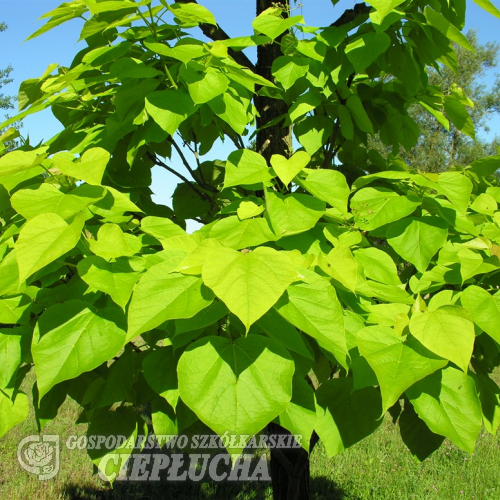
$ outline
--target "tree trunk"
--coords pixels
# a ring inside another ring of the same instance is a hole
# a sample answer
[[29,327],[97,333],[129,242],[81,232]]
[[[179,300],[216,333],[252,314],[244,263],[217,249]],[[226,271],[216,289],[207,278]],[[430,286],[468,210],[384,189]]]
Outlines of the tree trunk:
[[[277,448],[271,449],[271,476],[274,500],[310,500],[310,471],[309,454],[301,447],[296,448],[281,449]],[[270,423],[268,426],[268,434],[281,435],[291,436],[289,432],[278,424]]]
[[[289,449],[271,449],[271,475],[274,500],[309,500],[309,484],[310,480],[309,455],[303,448],[293,448]],[[256,139],[256,151],[264,156],[269,166],[271,155],[278,154],[288,157],[292,148],[291,127],[284,127],[282,122],[258,131]],[[257,125],[258,129],[288,112],[288,105],[281,100],[260,95],[255,97],[255,105],[258,112]],[[256,72],[261,76],[273,82],[272,67],[274,60],[282,55],[280,43],[283,34],[272,43],[258,46]],[[276,1],[278,0],[256,0],[257,9],[257,15],[279,3],[288,8],[289,0]],[[277,424],[271,423],[267,426],[269,434],[290,435],[288,431]],[[284,12],[285,17],[288,12]]]
[[[291,135],[291,127],[284,127],[281,122],[256,133],[256,151],[264,156],[265,159],[269,162],[272,155],[277,154],[288,156],[292,146]],[[255,96],[255,105],[260,116],[257,119],[257,128],[259,129],[264,125],[274,120],[288,112],[288,107],[286,103],[281,100],[272,98],[265,96]],[[273,82],[272,69],[272,65],[275,59],[282,55],[280,44],[282,34],[272,43],[257,46],[257,57],[256,72],[261,76]],[[256,0],[257,6],[257,15],[279,3],[288,8],[288,0],[277,2],[274,0]],[[283,15],[287,16],[286,10]]]

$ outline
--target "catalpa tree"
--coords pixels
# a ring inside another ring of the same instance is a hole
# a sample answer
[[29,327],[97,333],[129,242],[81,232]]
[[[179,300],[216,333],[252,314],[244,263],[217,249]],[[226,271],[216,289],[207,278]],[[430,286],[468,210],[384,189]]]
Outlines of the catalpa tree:
[[[42,145],[24,145],[0,158],[1,259],[0,282],[1,434],[28,417],[28,397],[20,388],[30,370],[37,372],[32,401],[40,431],[68,396],[83,407],[78,422],[88,422],[88,435],[142,435],[146,424],[138,408],[150,407],[153,431],[159,435],[214,432],[232,438],[223,442],[235,457],[252,437],[265,429],[302,436],[301,449],[270,451],[275,498],[308,498],[308,454],[319,439],[330,457],[374,433],[388,410],[413,456],[423,460],[447,438],[471,454],[482,425],[493,434],[500,424],[500,389],[488,375],[500,362],[500,187],[494,174],[500,165],[500,156],[487,157],[466,167],[439,174],[425,174],[409,168],[398,156],[399,148],[412,149],[421,132],[408,114],[409,106],[422,106],[445,129],[451,125],[474,138],[474,130],[468,109],[474,105],[458,86],[445,95],[427,81],[428,68],[457,68],[453,44],[471,49],[464,35],[465,1],[375,0],[353,6],[325,28],[307,27],[285,1],[256,0],[257,12],[250,35],[230,39],[207,8],[193,1],[178,2],[73,0],[46,14],[47,22],[33,37],[76,17],[85,20],[80,37],[87,45],[68,67],[50,66],[42,77],[21,84],[17,119],[49,107],[64,129]],[[151,168],[164,168],[178,177],[172,209],[153,202]],[[88,450],[92,459],[111,480],[134,450],[125,444],[116,450]],[[235,146],[226,159],[204,161],[219,139]],[[367,146],[369,137],[376,137],[394,152],[386,158]],[[500,12],[487,0],[475,1],[499,18]],[[185,220],[199,221],[201,228],[188,234]],[[255,65],[244,52],[250,47],[258,48]],[[112,453],[121,460],[104,460]]]

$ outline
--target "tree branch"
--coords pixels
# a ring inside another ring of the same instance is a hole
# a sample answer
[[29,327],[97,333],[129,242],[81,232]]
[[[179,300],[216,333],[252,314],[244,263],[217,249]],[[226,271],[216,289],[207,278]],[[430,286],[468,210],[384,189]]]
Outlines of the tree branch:
[[370,6],[363,3],[355,4],[354,8],[346,10],[337,20],[330,25],[330,27],[339,27],[348,24],[352,22],[359,16],[368,15],[371,9]]
[[152,153],[148,152],[147,155],[155,165],[160,166],[176,176],[189,186],[199,197],[209,202],[212,207],[213,205],[213,200],[207,195],[198,189],[191,181],[171,167],[170,167],[160,160]]
[[[221,41],[230,39],[229,35],[217,25],[218,26],[210,25],[212,24],[200,23],[199,27],[205,36],[210,39],[214,41]],[[233,50],[232,48],[228,48],[228,52],[235,61],[242,66],[245,66],[255,72],[255,67],[254,65],[243,52]],[[197,0],[178,0],[179,3],[197,3]]]

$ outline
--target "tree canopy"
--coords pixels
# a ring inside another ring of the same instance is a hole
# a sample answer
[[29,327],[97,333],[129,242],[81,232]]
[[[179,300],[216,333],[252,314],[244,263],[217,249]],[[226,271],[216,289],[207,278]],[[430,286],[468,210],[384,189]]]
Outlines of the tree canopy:
[[[465,1],[374,1],[357,5],[326,27],[308,27],[301,16],[265,0],[259,0],[249,36],[229,38],[206,7],[196,2],[72,0],[45,15],[46,23],[32,38],[69,20],[84,18],[80,38],[87,43],[68,67],[50,66],[42,76],[22,83],[18,99],[20,113],[2,126],[49,107],[65,129],[39,146],[26,144],[0,158],[0,356],[3,368],[0,380],[1,435],[28,416],[28,398],[20,387],[30,369],[37,371],[32,400],[40,429],[52,418],[68,395],[80,404],[89,435],[119,433],[132,438],[144,432],[145,422],[136,408],[150,405],[154,432],[160,435],[212,432],[232,437],[224,443],[230,453],[238,456],[252,436],[273,423],[303,437],[301,444],[307,453],[319,437],[331,457],[373,433],[390,410],[406,444],[417,459],[428,457],[446,438],[471,454],[482,425],[495,434],[500,423],[500,389],[489,376],[500,361],[500,187],[493,173],[500,167],[500,156],[490,156],[440,174],[428,174],[394,154],[384,157],[369,145],[374,135],[394,151],[414,149],[421,132],[409,108],[419,105],[442,126],[475,136],[466,89],[433,85],[433,70],[457,69],[456,47],[474,50],[464,33]],[[179,178],[171,208],[153,202],[151,169],[164,168]],[[92,459],[112,481],[134,449],[129,444],[116,450],[89,450]],[[203,160],[220,138],[235,145],[226,159]],[[203,223],[199,230],[187,234],[184,223],[191,219]],[[476,1],[500,19],[500,12],[487,0]],[[243,50],[257,46],[257,61],[254,65]],[[288,465],[290,482],[304,464]]]

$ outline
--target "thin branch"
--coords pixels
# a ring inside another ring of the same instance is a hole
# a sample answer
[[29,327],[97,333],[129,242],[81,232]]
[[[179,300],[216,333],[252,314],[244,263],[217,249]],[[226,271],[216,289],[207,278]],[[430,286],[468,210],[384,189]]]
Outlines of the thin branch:
[[[199,184],[201,188],[214,192],[217,191],[213,187],[207,184],[204,179],[200,168],[198,171],[201,177],[197,176],[187,160],[181,149],[177,144],[171,136],[167,140],[173,145],[180,157],[183,163],[186,168],[190,173],[194,180]],[[183,142],[189,147],[187,148],[191,149],[189,145],[185,141]],[[200,166],[198,158],[197,163],[198,167]]]
[[155,155],[148,152],[147,155],[152,160],[155,165],[160,166],[165,169],[179,178],[185,183],[201,198],[207,200],[213,207],[213,200],[208,196],[197,188],[193,183],[184,176],[178,172],[174,169],[170,167],[156,157]]
[[199,181],[194,173],[194,172],[186,158],[183,153],[181,149],[177,144],[171,136],[167,140],[173,145],[181,159],[184,165],[189,172],[190,174],[196,182],[200,182]]
[[[214,41],[220,41],[229,40],[230,38],[228,34],[218,26],[213,25],[204,23],[200,23],[199,27],[205,36],[210,39]],[[232,48],[228,48],[228,52],[235,61],[242,66],[245,66],[255,72],[255,67],[254,65],[243,52],[233,50]],[[197,0],[180,0],[180,3],[197,3]]]
[[339,27],[350,23],[356,20],[358,16],[368,15],[370,13],[371,7],[363,3],[355,4],[353,9],[348,9],[334,22],[329,27]]
[[334,155],[334,146],[340,127],[340,119],[337,118],[337,120],[329,142],[323,164],[323,168],[329,168],[331,162],[332,162]]

